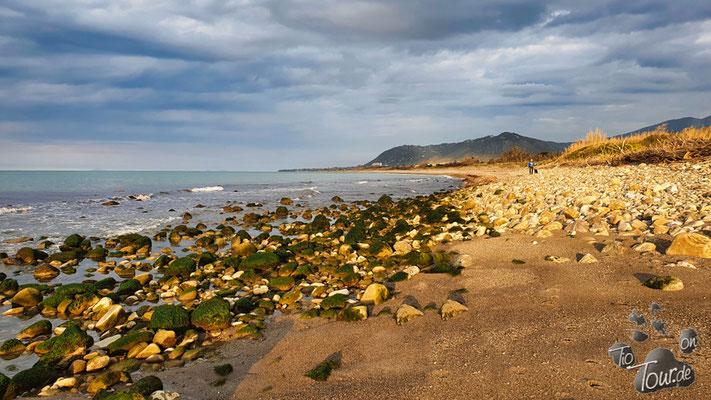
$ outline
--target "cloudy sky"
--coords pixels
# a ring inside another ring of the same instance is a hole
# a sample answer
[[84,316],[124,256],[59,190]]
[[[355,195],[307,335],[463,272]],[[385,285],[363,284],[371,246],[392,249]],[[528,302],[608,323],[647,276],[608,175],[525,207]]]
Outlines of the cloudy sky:
[[279,168],[355,165],[369,161],[384,149],[401,144],[426,144],[457,141],[510,131],[547,140],[574,141],[596,126],[613,135],[681,116],[705,117],[711,113],[711,0],[614,0],[610,1],[544,0],[465,1],[415,0],[369,1],[321,0],[5,0],[0,3],[0,169],[86,169],[271,170]]

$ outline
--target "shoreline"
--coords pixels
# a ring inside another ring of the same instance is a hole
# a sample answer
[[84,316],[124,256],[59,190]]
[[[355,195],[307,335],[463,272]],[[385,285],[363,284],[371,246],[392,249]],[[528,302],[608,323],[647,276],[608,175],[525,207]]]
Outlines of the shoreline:
[[[676,225],[673,213],[666,224],[654,225],[645,217],[629,219],[612,203],[630,191],[643,194],[626,202],[622,210],[632,214],[645,205],[644,193],[653,192],[665,202],[696,195],[699,190],[673,186],[642,187],[643,180],[671,176],[708,187],[700,178],[711,163],[666,165],[643,168],[603,167],[588,169],[560,168],[540,176],[502,175],[498,181],[422,198],[362,203],[372,211],[366,213],[341,207],[342,212],[380,226],[375,232],[371,225],[345,248],[346,240],[331,241],[312,235],[287,243],[249,241],[268,252],[301,243],[312,243],[293,250],[296,265],[320,265],[302,278],[287,269],[283,277],[298,276],[281,290],[275,289],[281,269],[254,270],[272,274],[263,283],[268,292],[255,296],[256,283],[246,297],[276,305],[289,296],[300,298],[282,308],[290,314],[274,316],[262,333],[250,311],[247,322],[200,339],[224,344],[186,364],[152,372],[150,362],[140,375],[157,374],[169,391],[176,391],[186,398],[237,398],[324,398],[408,398],[439,398],[482,397],[513,397],[522,394],[541,398],[590,397],[628,397],[635,394],[630,375],[615,367],[605,352],[612,343],[625,340],[632,326],[625,320],[632,308],[644,310],[652,300],[660,303],[674,322],[669,331],[678,336],[681,327],[695,326],[702,337],[706,334],[704,289],[711,281],[709,259],[665,254],[672,241],[684,232],[704,232],[711,224],[709,200],[702,200],[696,220]],[[659,291],[642,286],[650,277],[672,273],[686,284],[680,292]],[[332,356],[341,362],[327,382],[315,382],[303,376],[307,371]],[[391,295],[380,304],[362,304],[366,287],[382,283]],[[700,379],[690,388],[673,392],[681,398],[698,398],[710,393],[709,385]],[[655,346],[673,348],[674,339],[652,335],[649,341],[639,345],[638,358]],[[340,308],[328,310],[320,306],[330,292],[345,290],[349,294]],[[439,315],[446,299],[470,309],[445,321]],[[227,361],[235,367],[222,386],[212,386],[218,378],[210,369]],[[424,314],[398,326],[392,318],[408,304]],[[682,357],[702,374],[711,366],[703,352]],[[317,220],[312,216],[308,225],[279,226],[282,234],[309,231]],[[394,232],[398,216],[418,234],[396,233],[389,239],[381,235]],[[581,201],[565,209],[554,205],[568,198]],[[352,221],[342,233],[346,239],[355,230]],[[248,332],[257,342],[233,339]],[[352,261],[360,273],[341,270]],[[224,278],[239,274],[217,268]],[[330,248],[333,254],[311,248],[316,245]],[[696,267],[676,266],[680,258]],[[596,199],[587,199],[600,188],[605,188]],[[564,197],[545,196],[538,188]],[[403,280],[391,279],[407,269]],[[379,216],[388,216],[390,222],[380,222]],[[218,244],[218,262],[224,258]],[[247,243],[239,240],[232,250]],[[419,260],[429,252],[431,260]],[[339,229],[332,225],[321,232]],[[602,212],[605,224],[596,216]],[[194,247],[199,253],[209,249]]]

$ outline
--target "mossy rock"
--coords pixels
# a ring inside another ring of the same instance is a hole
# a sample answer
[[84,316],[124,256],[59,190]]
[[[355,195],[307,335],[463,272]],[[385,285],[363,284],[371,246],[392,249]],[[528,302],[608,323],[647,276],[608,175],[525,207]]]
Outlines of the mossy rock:
[[44,308],[56,309],[60,304],[66,300],[71,300],[74,296],[62,295],[53,295],[41,300],[43,301],[39,304]]
[[109,370],[114,371],[133,372],[138,371],[141,365],[141,361],[137,359],[126,359],[117,363],[109,365]]
[[443,273],[448,274],[452,276],[456,276],[461,274],[461,270],[448,264],[441,263],[435,265],[428,269],[422,271],[423,273],[434,274]]
[[246,297],[243,297],[233,303],[233,309],[238,313],[248,313],[255,309],[256,306],[254,304],[250,298]]
[[77,250],[70,250],[68,251],[63,251],[59,253],[52,254],[48,259],[48,261],[58,261],[64,263],[73,260],[78,260],[83,258],[83,253]]
[[129,279],[121,282],[121,283],[115,293],[120,296],[131,295],[138,291],[142,289],[142,284],[137,280],[133,279]]
[[279,291],[287,291],[294,287],[295,281],[293,277],[289,276],[279,277],[272,279],[269,283],[269,287],[270,287]]
[[54,296],[67,296],[72,297],[77,294],[90,293],[96,293],[97,289],[95,285],[90,283],[70,283],[57,287],[54,292]]
[[148,396],[156,391],[163,390],[163,382],[156,376],[150,375],[140,379],[133,384],[129,392],[132,393],[136,393],[140,394],[144,396]]
[[66,238],[65,239],[63,243],[67,246],[69,247],[76,248],[80,247],[83,241],[84,241],[84,237],[80,235],[75,233],[75,234],[70,235]]
[[196,270],[197,263],[193,258],[187,257],[183,257],[173,261],[172,263],[168,265],[167,269],[164,274],[165,277],[179,276],[183,278],[189,278],[192,273]]
[[93,338],[80,328],[74,325],[70,325],[59,335],[51,338],[43,342],[36,347],[36,352],[45,354],[40,357],[40,361],[46,365],[63,364],[72,357],[83,354],[82,349],[87,349],[91,347],[94,342]]
[[[91,399],[94,400],[146,400],[145,396],[139,393],[129,393],[123,392],[109,393],[104,389],[103,389],[96,393],[98,394]],[[106,393],[106,395],[99,396],[99,393]]]
[[8,400],[13,399],[17,396],[16,384],[11,379],[4,375],[5,374],[0,373],[0,400]]
[[190,324],[190,315],[183,307],[176,305],[162,305],[155,308],[151,317],[150,323],[151,329],[159,329],[174,330],[187,329]]
[[675,291],[682,290],[684,287],[683,282],[679,278],[671,276],[656,276],[647,280],[644,284],[646,287],[659,290],[668,291]]
[[34,249],[30,247],[23,247],[17,251],[15,257],[21,260],[25,264],[33,264],[39,260],[43,260],[47,258],[48,254],[42,251]]
[[230,374],[233,370],[233,366],[231,364],[227,363],[228,364],[224,364],[216,366],[214,368],[215,373],[220,376],[226,376]]
[[94,284],[96,289],[98,290],[105,289],[113,289],[117,283],[117,281],[112,277],[108,277],[98,281]]
[[200,254],[196,261],[198,266],[204,266],[210,264],[214,264],[217,260],[217,258],[213,253],[207,252]]
[[279,301],[280,304],[289,305],[293,304],[300,300],[302,298],[302,294],[300,290],[296,288],[289,291],[282,295]]
[[171,259],[168,255],[162,254],[163,255],[159,256],[153,264],[153,267],[158,268],[156,269],[161,268],[166,266],[170,263]]
[[330,359],[325,361],[318,365],[314,368],[306,373],[305,376],[317,381],[324,381],[328,380],[333,369],[339,368],[339,364],[338,361]]
[[8,360],[16,358],[20,356],[25,350],[25,345],[18,339],[13,338],[5,341],[0,347],[0,358]]
[[105,259],[108,254],[108,252],[105,248],[101,247],[95,247],[97,248],[91,250],[87,252],[86,257],[92,260],[96,261],[100,261]]
[[345,236],[345,243],[353,245],[366,240],[367,236],[365,227],[361,224],[355,224],[351,229]]
[[119,239],[120,247],[132,246],[136,250],[146,247],[150,250],[152,247],[152,241],[150,237],[145,236],[138,234],[134,233],[132,234],[122,235],[117,239]]
[[399,271],[391,276],[388,280],[388,281],[393,282],[400,282],[409,279],[409,275],[405,272],[403,271]]
[[191,321],[193,326],[207,330],[223,329],[230,326],[231,319],[230,306],[228,302],[218,297],[215,297],[211,299],[203,302],[196,307],[191,316]]
[[41,388],[57,379],[60,376],[57,370],[50,366],[39,364],[36,365],[26,370],[18,372],[12,379],[15,385],[17,394],[21,394],[32,390],[36,390]]
[[0,284],[0,294],[7,296],[12,296],[17,293],[18,289],[19,289],[19,285],[17,281],[13,279],[4,279]]
[[256,340],[261,339],[263,336],[257,327],[252,325],[246,325],[238,330],[235,334],[235,338],[250,338]]
[[127,351],[136,344],[144,342],[149,342],[153,339],[154,333],[150,331],[143,331],[134,329],[117,340],[113,342],[107,346],[107,351],[112,354],[121,351]]
[[107,389],[116,384],[120,382],[130,382],[131,380],[130,375],[124,372],[112,371],[106,371],[96,376],[89,384],[87,388],[87,392],[92,393],[96,393],[103,389]]
[[330,227],[330,223],[329,219],[325,216],[320,214],[316,216],[310,224],[311,229],[315,232],[323,232],[327,231]]
[[52,332],[52,325],[50,321],[45,319],[41,319],[21,331],[17,336],[18,339],[31,339],[38,336],[43,335],[50,335]]
[[328,310],[334,308],[344,308],[347,303],[348,297],[342,294],[337,294],[330,296],[323,299],[320,305],[321,309]]
[[266,270],[275,267],[279,264],[280,260],[278,255],[274,253],[270,252],[258,252],[248,256],[240,263],[239,268],[241,270]]
[[312,319],[319,316],[319,310],[317,309],[311,309],[304,312],[300,315],[300,318],[305,320]]
[[337,319],[340,321],[350,322],[363,321],[367,319],[368,315],[366,306],[355,306],[340,310],[337,315]]

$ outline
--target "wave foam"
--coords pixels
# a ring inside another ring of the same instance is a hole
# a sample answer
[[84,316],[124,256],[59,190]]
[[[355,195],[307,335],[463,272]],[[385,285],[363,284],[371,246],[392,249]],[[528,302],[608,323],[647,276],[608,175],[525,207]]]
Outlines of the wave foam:
[[0,207],[0,215],[4,214],[17,213],[24,213],[29,211],[33,208],[29,206],[22,207],[18,207],[8,206],[6,207]]
[[208,192],[223,191],[224,189],[223,187],[218,185],[218,186],[199,187],[188,189],[189,192]]

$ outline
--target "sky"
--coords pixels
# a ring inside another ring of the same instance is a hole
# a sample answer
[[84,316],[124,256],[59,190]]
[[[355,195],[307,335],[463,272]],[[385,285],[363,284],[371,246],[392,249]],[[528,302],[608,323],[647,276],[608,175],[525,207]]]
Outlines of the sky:
[[711,0],[611,0],[607,1],[541,0],[468,1],[414,0],[371,1],[315,0],[5,0],[0,3],[0,169],[234,170],[272,170],[283,168],[361,165],[394,145],[454,142],[510,131],[546,140],[575,141],[596,127],[615,135],[673,118],[711,116]]

